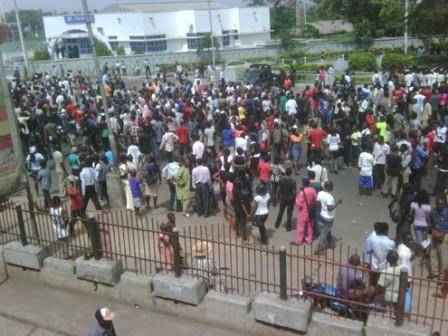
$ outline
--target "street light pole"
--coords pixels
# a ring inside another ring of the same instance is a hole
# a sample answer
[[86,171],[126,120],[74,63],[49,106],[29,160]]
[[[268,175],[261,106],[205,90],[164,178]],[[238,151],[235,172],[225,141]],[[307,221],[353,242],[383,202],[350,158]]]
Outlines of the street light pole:
[[106,118],[107,126],[109,130],[109,142],[111,151],[113,157],[114,165],[118,165],[118,153],[114,135],[112,131],[108,109],[107,101],[102,81],[101,71],[96,50],[95,46],[95,42],[92,30],[90,16],[87,4],[87,0],[82,0],[85,19],[88,31],[89,39],[92,50],[94,63],[98,78],[99,82],[99,88],[101,93],[102,99],[102,103],[104,111]]
[[18,29],[21,46],[22,52],[24,58],[25,66],[28,74],[29,67],[28,58],[27,58],[25,46],[24,41],[21,24],[18,9],[17,4],[17,0],[14,0],[14,5],[16,18]]
[[404,54],[406,55],[408,52],[408,10],[409,4],[408,0],[405,0],[405,21],[404,38]]
[[212,55],[212,65],[215,66],[215,51],[213,33],[212,19],[211,10],[211,2],[212,1],[208,0],[208,10],[209,14],[210,30],[211,45]]

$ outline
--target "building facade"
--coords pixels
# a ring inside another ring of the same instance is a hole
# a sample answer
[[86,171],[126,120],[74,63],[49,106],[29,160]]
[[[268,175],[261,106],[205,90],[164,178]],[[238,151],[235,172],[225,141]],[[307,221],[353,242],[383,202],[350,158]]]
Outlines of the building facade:
[[[206,2],[198,2],[180,3],[170,2],[150,4],[133,4],[113,5],[90,15],[95,39],[105,43],[112,51],[116,51],[119,46],[123,46],[127,55],[142,51],[146,53],[180,52],[197,50],[202,37],[212,32],[221,49],[232,48],[249,48],[266,43],[270,38],[270,20],[268,7],[230,7],[224,4],[213,2]],[[46,39],[50,53],[56,58],[76,58],[89,56],[92,52],[88,37],[85,19],[83,15],[70,15],[66,16],[44,16],[44,24]]]

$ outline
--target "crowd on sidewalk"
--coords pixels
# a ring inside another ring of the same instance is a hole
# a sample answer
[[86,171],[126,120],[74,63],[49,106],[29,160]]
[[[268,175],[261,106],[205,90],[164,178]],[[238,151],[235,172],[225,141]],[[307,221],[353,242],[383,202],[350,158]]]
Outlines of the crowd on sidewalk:
[[[402,236],[413,228],[418,243],[432,235],[431,254],[431,277],[441,276],[448,265],[448,216],[444,216],[448,173],[448,150],[446,140],[448,122],[446,69],[393,69],[373,73],[371,84],[357,85],[350,70],[338,79],[330,69],[321,68],[314,84],[299,92],[294,87],[294,80],[282,72],[269,82],[237,83],[226,81],[223,72],[212,82],[198,66],[190,71],[177,63],[172,67],[177,75],[171,80],[159,71],[146,73],[147,77],[139,88],[127,86],[119,72],[104,65],[101,83],[90,80],[81,73],[61,70],[60,73],[35,75],[31,81],[23,82],[18,75],[10,84],[27,167],[35,184],[36,194],[41,188],[47,208],[52,208],[52,181],[48,161],[53,160],[58,178],[60,198],[70,197],[72,216],[81,218],[90,199],[97,210],[108,208],[107,174],[119,173],[126,200],[126,209],[134,211],[137,217],[146,215],[159,206],[159,187],[166,181],[170,194],[168,210],[180,212],[185,216],[215,216],[221,201],[224,216],[244,244],[250,244],[246,227],[249,222],[259,228],[261,244],[269,244],[266,228],[270,205],[280,207],[274,226],[279,229],[286,209],[286,230],[291,231],[293,208],[297,205],[296,237],[292,245],[311,244],[313,238],[320,238],[314,253],[323,255],[326,249],[334,247],[331,231],[335,217],[335,210],[342,201],[333,197],[333,185],[340,168],[359,170],[359,197],[376,195],[397,200],[399,215],[395,242],[400,245]],[[430,193],[437,196],[437,206],[433,209],[422,183],[435,168],[437,172],[435,187]],[[110,138],[117,143],[118,157],[111,151]],[[105,90],[107,110],[103,108],[100,86]],[[297,187],[294,175],[302,174],[302,185]],[[194,203],[190,206],[191,192],[194,192]]]

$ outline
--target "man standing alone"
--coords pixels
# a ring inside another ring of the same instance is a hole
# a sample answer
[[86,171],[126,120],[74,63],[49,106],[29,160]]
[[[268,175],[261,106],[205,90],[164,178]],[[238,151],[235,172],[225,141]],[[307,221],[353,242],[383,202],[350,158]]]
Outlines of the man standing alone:
[[291,231],[291,227],[292,213],[294,206],[294,201],[296,193],[296,181],[291,178],[292,172],[292,168],[288,167],[285,172],[285,176],[281,177],[278,183],[278,186],[276,198],[280,201],[280,207],[275,224],[275,228],[278,229],[280,226],[285,208],[287,208],[286,231]]
[[197,214],[200,218],[203,214],[206,219],[209,215],[209,191],[212,187],[212,182],[210,172],[208,168],[203,165],[202,159],[196,159],[197,166],[192,171],[192,186],[195,191],[195,205]]
[[333,189],[333,185],[332,181],[326,181],[324,185],[324,190],[319,192],[317,195],[317,201],[320,206],[320,216],[323,226],[317,248],[315,249],[314,254],[325,254],[325,243],[327,243],[327,247],[332,248],[336,247],[332,237],[331,231],[333,224],[335,216],[335,210],[338,205],[342,203],[342,199],[340,198],[336,201],[331,193]]

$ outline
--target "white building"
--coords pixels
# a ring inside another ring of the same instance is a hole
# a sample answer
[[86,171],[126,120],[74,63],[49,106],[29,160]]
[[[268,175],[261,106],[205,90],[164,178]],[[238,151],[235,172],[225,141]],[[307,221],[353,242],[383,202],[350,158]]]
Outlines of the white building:
[[[244,48],[254,47],[258,44],[262,44],[270,39],[270,19],[268,7],[253,7],[237,8],[214,2],[210,2],[210,12],[208,1],[184,3],[169,2],[146,4],[119,4],[110,6],[96,13],[91,13],[92,28],[96,39],[105,43],[114,52],[118,46],[123,46],[127,54],[131,54],[140,49],[146,53],[169,52],[177,52],[197,50],[198,42],[202,36],[210,34],[210,15],[213,34],[222,49],[239,47]],[[69,15],[67,16],[47,16],[43,18],[46,38],[50,53],[54,53],[55,57],[81,57],[91,54],[91,49],[88,39],[86,23],[83,15]]]

